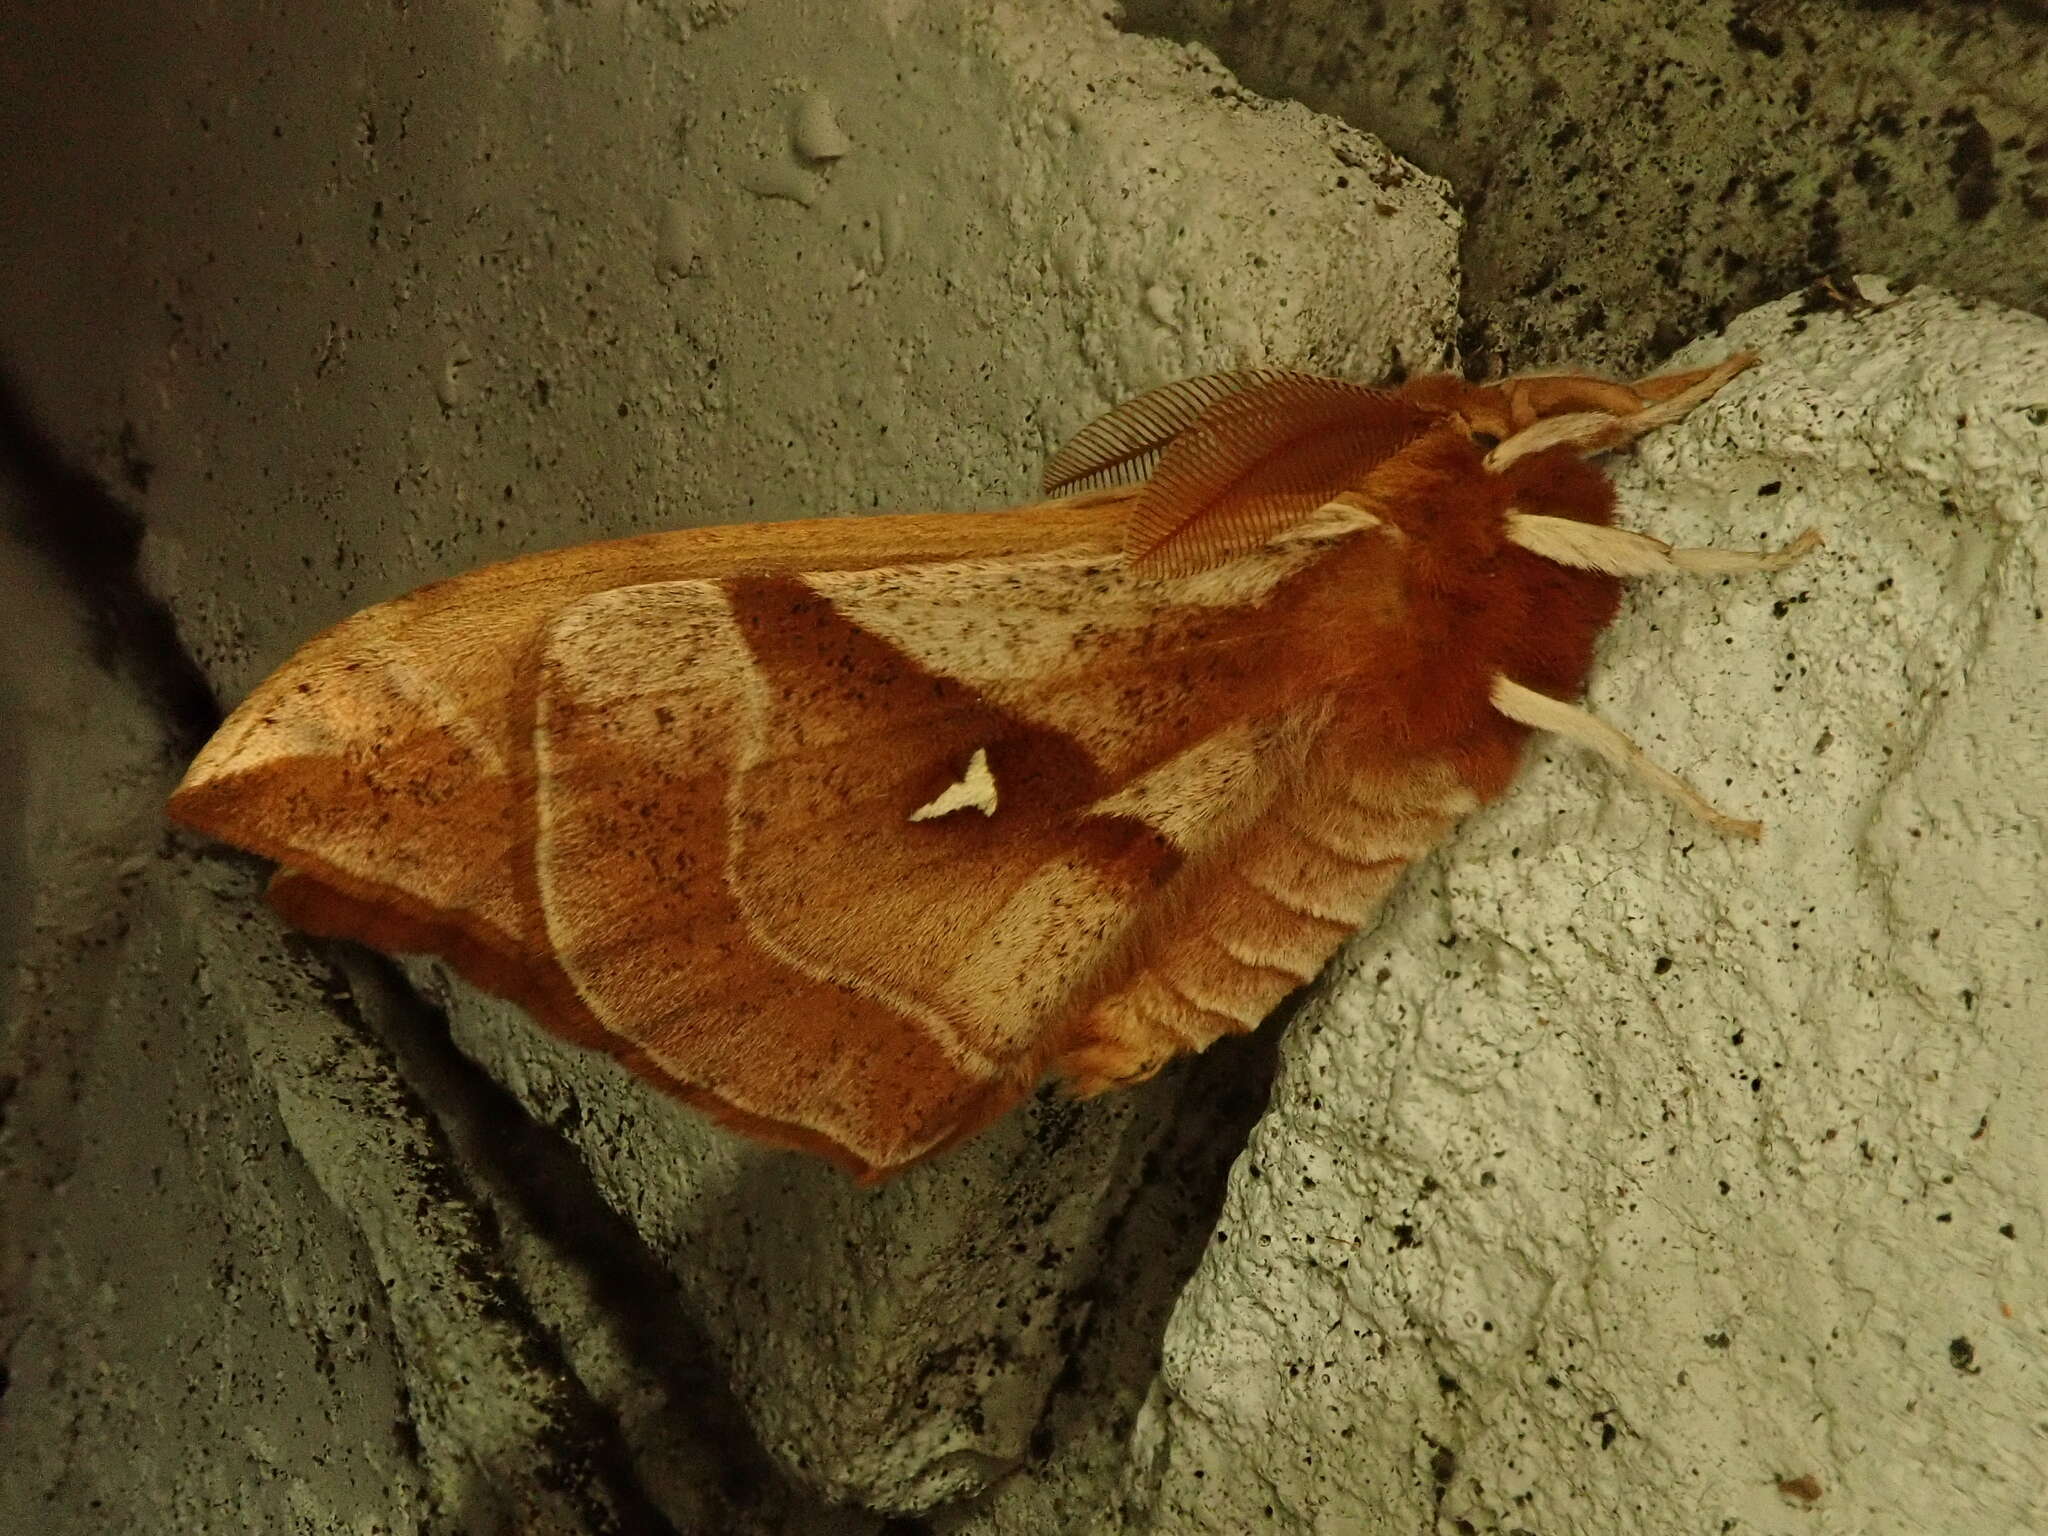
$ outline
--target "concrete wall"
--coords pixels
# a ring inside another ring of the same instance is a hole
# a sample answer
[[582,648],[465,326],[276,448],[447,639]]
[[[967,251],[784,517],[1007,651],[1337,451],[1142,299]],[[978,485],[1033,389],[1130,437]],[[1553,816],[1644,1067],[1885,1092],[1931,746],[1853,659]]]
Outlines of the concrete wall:
[[1844,1532],[2023,1531],[2048,1523],[2044,1454],[2048,1149],[2048,951],[2039,896],[2048,881],[2048,720],[2029,702],[2042,665],[2048,515],[2048,321],[1923,290],[1854,314],[1767,305],[1693,358],[1745,343],[1767,358],[1708,409],[1616,468],[1628,523],[1684,544],[1771,544],[1816,525],[1827,552],[1777,576],[1644,581],[1607,637],[1590,705],[1715,796],[1767,820],[1761,845],[1715,837],[1574,748],[1542,751],[1515,794],[1409,879],[1400,901],[1332,967],[1288,1032],[1272,1103],[1235,1168],[1210,1255],[1182,1295],[1134,1448],[1151,1529],[1697,1532]]
[[[958,1155],[871,1196],[802,1161],[741,1146],[444,976],[290,938],[265,913],[253,864],[163,835],[159,799],[214,713],[312,631],[364,603],[518,549],[693,522],[1021,497],[1046,446],[1112,398],[1182,372],[1277,357],[1367,379],[1448,355],[1465,197],[1468,344],[1510,360],[1638,362],[1841,260],[1934,274],[2003,301],[2040,304],[2032,36],[2007,13],[1796,21],[1556,6],[1540,15],[1355,8],[1133,14],[1216,44],[1257,84],[1337,108],[1459,180],[1454,191],[1344,124],[1250,94],[1212,62],[1059,0],[476,4],[50,10],[1,22],[0,133],[23,149],[1,193],[10,451],[0,936],[11,968],[0,1060],[0,1527],[158,1530],[945,1531],[1942,1529],[2040,1523],[2042,1101],[2038,711],[2042,323],[1923,290],[1842,311],[1787,302],[1738,323],[1771,362],[1620,470],[1636,520],[1668,538],[1768,541],[1818,522],[1830,551],[1782,577],[1647,586],[1610,638],[1594,700],[1660,756],[1774,827],[1762,849],[1717,843],[1567,751],[1542,754],[1515,796],[1417,874],[1277,1035],[1221,1049],[1131,1096],[1081,1109],[1042,1100]],[[1789,121],[1820,123],[1849,180],[1810,186]],[[1744,190],[1713,205],[1667,188],[1726,162]],[[1729,102],[1765,129],[1732,148]]]
[[1449,180],[1465,213],[1463,350],[1468,362],[1593,359],[1616,367],[1640,366],[1823,273],[1871,271],[1930,281],[2039,312],[2048,299],[2048,12],[2034,0],[1938,0],[1910,6],[1871,0],[1464,0],[1446,5],[1394,0],[1128,0],[1126,26],[1208,45],[1254,89],[1308,104],[1375,134],[1417,165]]

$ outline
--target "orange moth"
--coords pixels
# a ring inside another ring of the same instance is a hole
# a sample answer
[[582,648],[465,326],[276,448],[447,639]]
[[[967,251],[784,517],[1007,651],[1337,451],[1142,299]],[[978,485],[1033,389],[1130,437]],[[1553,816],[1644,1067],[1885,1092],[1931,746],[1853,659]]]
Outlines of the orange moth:
[[1589,457],[1678,418],[1755,359],[1740,354],[1717,367],[1620,384],[1578,375],[1531,375],[1481,387],[1439,374],[1384,390],[1268,367],[1189,379],[1139,396],[1083,430],[1048,466],[1045,501],[1003,511],[866,517],[678,530],[523,557],[440,582],[359,613],[308,642],[241,705],[197,758],[169,805],[176,820],[279,862],[270,899],[297,927],[398,952],[424,952],[747,1135],[829,1156],[866,1181],[884,1178],[980,1130],[1053,1073],[1081,1096],[1145,1079],[1171,1058],[1254,1026],[1370,918],[1402,870],[1513,779],[1532,728],[1581,741],[1722,830],[1752,835],[1575,703],[1624,576],[1778,569],[1819,542],[1811,531],[1778,553],[1680,549],[1613,525],[1615,493]]

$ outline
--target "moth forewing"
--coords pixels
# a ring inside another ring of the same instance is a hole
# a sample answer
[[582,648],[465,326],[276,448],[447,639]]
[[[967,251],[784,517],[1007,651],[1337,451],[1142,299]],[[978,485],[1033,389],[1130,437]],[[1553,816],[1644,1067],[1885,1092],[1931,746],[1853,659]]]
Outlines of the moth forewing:
[[1406,866],[1512,779],[1530,728],[1563,730],[1686,801],[1622,736],[1574,707],[1623,574],[1775,567],[1800,553],[1683,551],[1613,527],[1613,492],[1582,456],[1678,416],[1748,364],[1627,384],[1562,374],[1480,387],[1437,375],[1388,391],[1263,367],[1166,386],[1084,430],[1048,471],[1053,484],[1130,483],[1000,513],[887,516],[685,530],[536,555],[441,582],[361,613],[311,641],[252,693],[195,762],[170,804],[177,819],[280,861],[279,910],[313,930],[446,957],[461,973],[746,1135],[828,1156],[866,1180],[886,1176],[974,1133],[1052,1072],[1083,1094],[1131,1081],[1260,1019],[1372,914]]

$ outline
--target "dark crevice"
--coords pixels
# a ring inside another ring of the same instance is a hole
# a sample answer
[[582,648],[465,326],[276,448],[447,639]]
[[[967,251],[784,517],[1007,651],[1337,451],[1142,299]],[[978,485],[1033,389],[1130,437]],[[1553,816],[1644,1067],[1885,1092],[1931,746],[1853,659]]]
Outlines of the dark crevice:
[[[722,1506],[721,1532],[941,1532],[1001,1499],[1001,1487],[915,1519],[888,1520],[824,1503],[794,1479],[762,1445],[731,1389],[715,1348],[679,1301],[675,1279],[632,1226],[606,1203],[574,1146],[530,1117],[518,1099],[454,1047],[443,1012],[424,999],[396,963],[356,945],[323,945],[340,959],[360,994],[373,998],[380,1034],[471,1172],[547,1244],[556,1261],[579,1274],[637,1362],[686,1406],[701,1481]],[[1166,1328],[1182,1291],[1206,1255],[1237,1159],[1268,1103],[1282,1037],[1309,990],[1304,988],[1251,1036],[1226,1038],[1153,1086],[1167,1102],[1148,1106],[1149,1134],[1132,1137],[1128,1156],[1141,1165],[1124,1184],[1132,1193],[1099,1235],[1100,1263],[1068,1305],[1077,1316],[1064,1370],[1051,1387],[1034,1440],[1034,1462],[1055,1461],[1063,1448],[1117,1459],[1160,1362]]]
[[[1082,1318],[1065,1349],[1067,1364],[1053,1384],[1033,1437],[1033,1458],[1017,1475],[1036,1478],[1057,1470],[1064,1459],[1122,1465],[1132,1426],[1161,1365],[1165,1335],[1182,1292],[1210,1249],[1234,1168],[1268,1103],[1278,1067],[1280,1042],[1312,988],[1298,991],[1255,1033],[1221,1039],[1204,1054],[1178,1062],[1151,1088],[1167,1101],[1140,1112],[1152,1133],[1133,1137],[1128,1156],[1139,1164],[1130,1177],[1108,1181],[1131,1192],[1098,1237],[1102,1260],[1075,1301]],[[1004,1500],[1001,1486],[931,1517],[937,1531],[953,1531]]]
[[[86,617],[93,661],[132,682],[163,721],[170,748],[184,757],[192,755],[219,724],[222,711],[208,679],[180,643],[170,610],[142,582],[136,564],[146,523],[138,512],[96,477],[71,463],[59,446],[31,417],[20,388],[0,373],[0,474],[13,484],[6,511],[9,530],[48,564],[75,594]],[[131,461],[130,486],[147,484],[147,466]],[[11,644],[32,645],[32,637],[11,633]]]
[[[395,962],[354,944],[322,943],[348,975],[409,1084],[487,1197],[541,1239],[556,1263],[580,1277],[593,1303],[617,1330],[633,1362],[665,1388],[690,1439],[693,1481],[719,1506],[719,1531],[847,1530],[848,1512],[826,1505],[792,1479],[760,1443],[730,1386],[717,1352],[678,1297],[677,1283],[633,1226],[607,1204],[575,1148],[532,1118],[516,1097],[455,1048],[443,1012],[421,997]],[[601,1408],[623,1461],[631,1458],[609,1412]]]
[[[596,1401],[564,1357],[558,1340],[539,1318],[505,1263],[499,1214],[474,1188],[447,1125],[401,1066],[378,1084],[374,1115],[425,1141],[427,1153],[408,1160],[407,1177],[436,1212],[440,1249],[477,1303],[478,1314],[517,1339],[516,1368],[538,1388],[532,1400],[543,1416],[535,1433],[512,1451],[520,1463],[482,1485],[475,1502],[452,1513],[463,1531],[525,1530],[524,1498],[541,1489],[555,1509],[574,1510],[575,1529],[591,1536],[694,1536],[694,1528],[679,1528],[647,1493],[610,1410]],[[390,1060],[390,1045],[344,979],[349,973],[340,944],[301,938],[290,942],[342,1029]],[[415,1461],[421,1458],[419,1430],[410,1417],[393,1428]],[[260,865],[249,855],[228,851],[215,856],[239,864]]]
[[[701,1485],[716,1495],[722,1532],[939,1532],[1001,1498],[997,1489],[915,1520],[887,1520],[823,1502],[793,1478],[761,1444],[730,1386],[715,1348],[678,1299],[676,1281],[634,1228],[606,1203],[573,1146],[529,1116],[519,1100],[455,1048],[443,1012],[421,997],[396,963],[356,945],[322,944],[341,961],[359,995],[373,999],[378,1032],[471,1173],[548,1246],[556,1261],[577,1273],[636,1361],[685,1406]],[[1230,1171],[1266,1107],[1287,1023],[1307,993],[1302,991],[1252,1036],[1226,1039],[1175,1069],[1149,1136],[1134,1139],[1131,1158],[1143,1161],[1129,1198],[1100,1236],[1101,1263],[1074,1303],[1081,1318],[1067,1351],[1069,1364],[1049,1392],[1034,1445],[1043,1461],[1085,1441],[1115,1460],[1157,1369],[1167,1326],[1181,1292],[1204,1258],[1227,1191]]]

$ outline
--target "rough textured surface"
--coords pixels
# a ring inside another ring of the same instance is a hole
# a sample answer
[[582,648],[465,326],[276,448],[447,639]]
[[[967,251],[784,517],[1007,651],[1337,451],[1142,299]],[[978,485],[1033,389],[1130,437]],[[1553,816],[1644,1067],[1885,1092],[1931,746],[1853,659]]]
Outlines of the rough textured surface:
[[2038,705],[2048,508],[2048,322],[1921,291],[1844,314],[1787,301],[1749,315],[1686,361],[1754,345],[1768,361],[1616,469],[1630,521],[1685,544],[1775,541],[1817,523],[1829,550],[1779,576],[1644,583],[1610,633],[1591,702],[1722,801],[1769,819],[1762,845],[1717,840],[1568,748],[1545,752],[1516,791],[1418,875],[1293,1022],[1270,1109],[1238,1165],[1211,1251],[1174,1315],[1161,1379],[1134,1438],[1134,1481],[1153,1530],[2003,1531],[2041,1528],[2048,1296],[2039,1192],[2048,1182],[2048,1063],[2040,1038],[2048,730]]
[[1547,360],[1635,367],[1826,271],[1871,270],[1914,276],[2038,311],[2048,309],[2048,35],[2039,0],[1942,0],[1911,6],[1876,0],[1634,0],[1477,0],[1451,5],[1315,0],[1126,0],[1126,26],[1208,44],[1254,89],[1307,102],[1379,136],[1414,163],[1451,181],[1466,212],[1464,350],[1469,362],[1500,353],[1516,368]]
[[94,661],[92,640],[53,570],[10,538],[0,543],[0,592],[13,632],[0,681],[18,795],[0,873],[10,904],[5,1039],[0,1041],[0,1285],[5,1373],[0,1419],[8,1472],[0,1478],[0,1528],[85,1531],[126,1523],[113,1512],[142,1516],[150,1528],[349,1528],[360,1520],[405,1521],[424,1503],[395,1341],[367,1255],[345,1216],[325,1201],[297,1159],[273,1155],[283,1133],[267,1086],[247,1072],[235,1016],[202,1008],[187,985],[198,956],[151,861],[164,836],[156,818],[173,769],[152,711]]
[[[1049,445],[1111,399],[1178,373],[1278,356],[1364,377],[1441,360],[1453,322],[1455,221],[1441,187],[1340,125],[1247,96],[1220,71],[1063,1],[696,8],[601,4],[132,12],[115,42],[90,17],[51,11],[0,64],[10,140],[26,145],[0,234],[17,285],[0,327],[23,397],[72,460],[95,466],[147,519],[141,570],[218,691],[230,699],[314,629],[375,598],[513,551],[685,522],[1017,498]],[[1077,1338],[1116,1334],[1142,1358],[1204,1197],[1159,1158],[1213,1165],[1245,1118],[1241,1102],[1215,1112],[1216,1149],[1156,1145],[1188,1074],[1100,1108],[1036,1105],[977,1146],[874,1197],[803,1161],[735,1146],[599,1062],[423,972],[464,1046],[518,1097],[481,1087],[387,971],[280,948],[236,863],[165,867],[131,909],[110,897],[125,862],[157,853],[162,754],[134,765],[121,819],[87,850],[29,837],[9,858],[79,889],[70,927],[39,916],[21,942],[36,971],[76,953],[95,902],[131,929],[132,984],[116,995],[47,980],[62,1009],[10,998],[11,1178],[39,1192],[25,1203],[3,1312],[17,1379],[0,1410],[40,1446],[107,1434],[194,1459],[234,1509],[247,1479],[216,1447],[270,1412],[252,1375],[224,1375],[212,1419],[112,1427],[57,1360],[80,1288],[123,1269],[119,1203],[197,1094],[235,1110],[179,1156],[221,1159],[276,1195],[234,1203],[235,1183],[194,1176],[159,1218],[259,1252],[262,1297],[302,1286],[279,1243],[328,1243],[341,1257],[306,1261],[365,1318],[364,1381],[334,1386],[361,1413],[402,1425],[390,1457],[315,1397],[274,1397],[318,1430],[274,1451],[316,1530],[362,1521],[526,1530],[859,1528],[802,1493],[905,1509],[973,1490],[1026,1454]],[[203,1527],[179,1475],[161,1485],[102,1466],[92,1490],[56,1482],[37,1519]],[[41,1042],[107,1029],[207,1053],[220,1083],[93,1058],[51,1077]],[[20,755],[59,805],[105,792],[60,764],[113,756],[97,730]],[[297,1382],[295,1318],[243,1296],[254,1359]],[[238,1326],[232,1298],[191,1284],[166,1314],[200,1340]],[[136,1382],[174,1377],[145,1328],[106,1345],[107,1370]],[[1105,1252],[1140,1323],[1098,1317]],[[75,1168],[43,1153],[44,1122],[91,1138]],[[48,1272],[58,1231],[92,1261]],[[358,1505],[325,1478],[391,1490]]]
[[[949,1534],[1140,1531],[1910,1531],[2041,1526],[2043,1054],[2018,992],[2043,974],[2039,629],[2044,390],[2040,323],[1917,293],[1895,309],[1744,320],[1773,365],[1626,470],[1658,532],[1765,540],[1822,521],[1832,549],[1787,576],[1647,586],[1611,644],[1595,701],[1730,806],[1772,818],[1762,849],[1718,843],[1566,751],[1429,869],[1291,1028],[1283,1088],[1211,1235],[1208,1183],[1264,1089],[1264,1037],[1086,1115],[1047,1106],[878,1202],[784,1160],[742,1153],[511,1016],[448,993],[458,1036],[518,1097],[475,1069],[391,970],[281,945],[238,862],[160,856],[167,734],[200,723],[190,677],[134,689],[101,667],[172,651],[99,522],[43,519],[99,625],[82,632],[62,580],[9,551],[0,743],[0,953],[12,967],[0,1051],[0,1526],[45,1529],[876,1531],[809,1489],[903,1507],[974,1488],[1022,1453],[1027,1469],[931,1519]],[[36,414],[148,518],[146,572],[230,697],[320,623],[421,580],[536,545],[693,520],[1017,495],[1046,444],[1125,388],[1242,357],[1297,355],[1359,376],[1430,359],[1448,327],[1450,217],[1439,189],[1351,135],[1063,4],[667,4],[131,8],[113,33],[90,11],[22,8],[0,53],[8,294],[0,346]],[[1335,7],[1326,26],[1305,3],[1231,9],[1272,31],[1204,34],[1262,85],[1336,108],[1464,181],[1474,347],[1623,367],[1837,261],[1924,272],[2019,303],[2042,303],[2040,49],[2018,6],[1702,7]],[[1209,1249],[1150,1379],[1192,1236]]]
[[[33,274],[2,321],[11,352],[38,360],[25,385],[42,416],[149,495],[149,569],[209,672],[233,698],[311,630],[422,580],[532,548],[683,523],[1016,500],[1053,443],[1133,387],[1248,358],[1295,355],[1358,377],[1438,361],[1452,320],[1455,222],[1439,185],[1330,121],[1238,91],[1227,75],[1159,42],[1119,36],[1068,0],[989,5],[846,3],[826,26],[794,0],[759,0],[690,33],[674,14],[617,2],[587,7],[439,7],[354,34],[336,16],[173,30],[133,63],[151,84],[111,78],[97,27],[79,27],[73,131],[58,112],[23,114],[31,176],[0,248]],[[803,160],[792,127],[809,93],[823,93],[856,147],[836,161]],[[66,345],[89,314],[115,338],[114,353]],[[105,116],[124,87],[142,98],[125,133]]]

